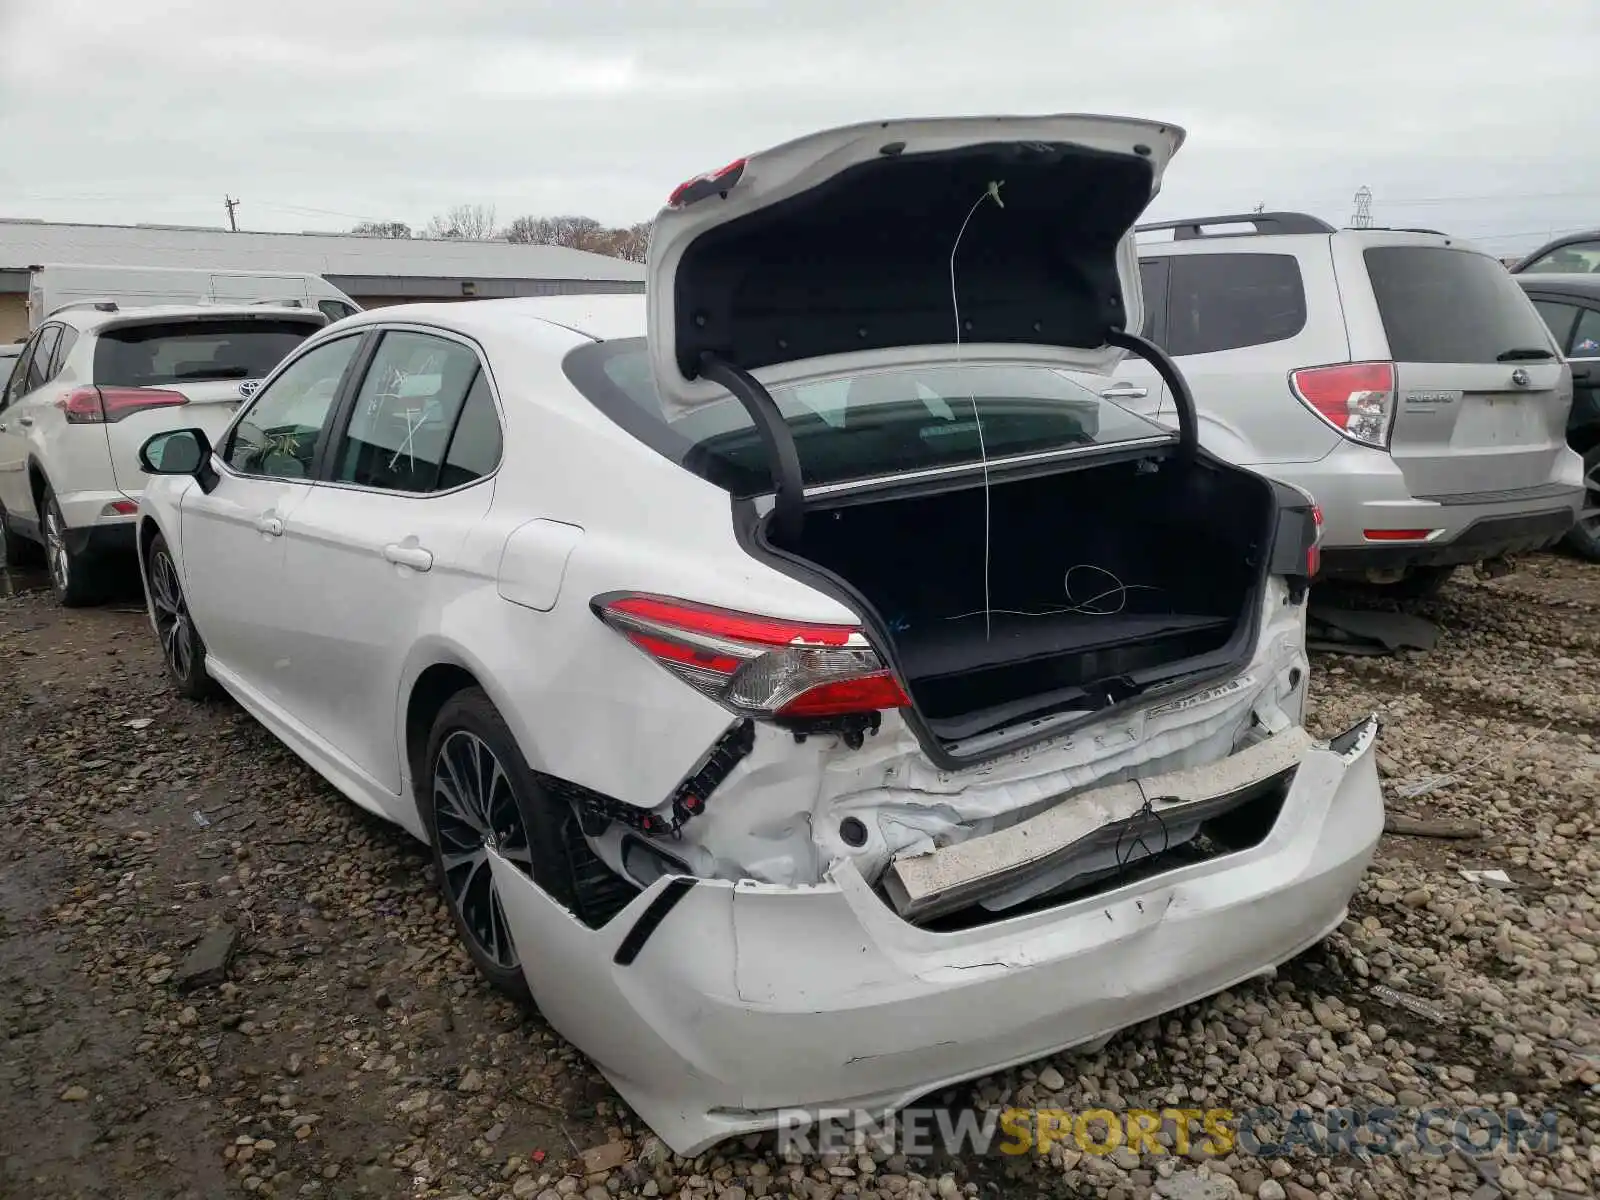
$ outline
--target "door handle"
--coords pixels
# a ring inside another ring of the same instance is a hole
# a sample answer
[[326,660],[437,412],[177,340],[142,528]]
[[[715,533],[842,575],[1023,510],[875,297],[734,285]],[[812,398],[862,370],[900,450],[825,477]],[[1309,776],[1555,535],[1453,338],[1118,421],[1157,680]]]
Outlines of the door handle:
[[282,520],[276,516],[265,514],[257,518],[255,522],[256,530],[266,535],[276,537],[282,535],[284,528]]
[[23,415],[18,418],[18,423],[25,427],[30,427],[34,424],[34,420],[31,416]]
[[414,544],[391,543],[383,546],[383,556],[388,562],[422,572],[430,570],[433,563],[433,555],[426,549]]
[[1126,399],[1142,399],[1148,397],[1148,388],[1127,384],[1116,384],[1100,393],[1101,397],[1109,400]]

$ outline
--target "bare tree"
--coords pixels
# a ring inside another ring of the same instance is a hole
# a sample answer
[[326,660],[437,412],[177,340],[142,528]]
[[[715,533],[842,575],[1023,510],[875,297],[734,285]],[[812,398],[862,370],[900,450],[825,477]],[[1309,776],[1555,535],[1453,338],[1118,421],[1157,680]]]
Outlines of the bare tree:
[[585,216],[566,216],[546,217],[522,216],[513,220],[503,233],[510,242],[562,246],[577,249],[586,249],[607,230],[596,220]]
[[353,227],[350,232],[355,235],[386,238],[407,239],[412,237],[412,230],[407,223],[399,221],[382,221],[376,222],[364,221]]
[[642,263],[646,260],[649,242],[654,222],[646,221],[634,225],[626,229],[615,230],[612,248],[609,252],[616,257],[629,261]]
[[478,204],[461,204],[431,218],[425,230],[426,236],[436,238],[456,238],[466,240],[487,240],[495,237],[496,227],[495,210],[493,206]]

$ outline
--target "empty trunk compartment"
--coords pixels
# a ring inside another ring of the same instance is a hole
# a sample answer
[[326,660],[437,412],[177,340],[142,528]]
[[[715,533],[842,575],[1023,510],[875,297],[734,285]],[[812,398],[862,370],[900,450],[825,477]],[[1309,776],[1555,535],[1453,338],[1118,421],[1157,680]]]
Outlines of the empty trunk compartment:
[[1249,652],[1276,512],[1270,485],[1258,476],[1206,459],[1146,457],[1006,481],[963,480],[958,488],[907,496],[811,501],[799,540],[781,550],[827,572],[872,607],[912,700],[934,736],[951,743],[1064,710],[1100,710],[1177,676],[1222,669]]

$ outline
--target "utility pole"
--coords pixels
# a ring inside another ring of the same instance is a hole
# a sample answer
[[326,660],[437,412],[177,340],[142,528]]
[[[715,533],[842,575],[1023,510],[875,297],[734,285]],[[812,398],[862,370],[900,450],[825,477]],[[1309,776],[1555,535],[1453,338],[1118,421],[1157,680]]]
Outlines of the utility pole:
[[1257,204],[1252,211],[1257,214],[1261,214],[1265,212],[1265,202],[1262,201],[1257,203]]
[[224,203],[227,210],[230,224],[230,228],[232,232],[238,232],[235,210],[241,202],[237,199],[233,198],[229,195],[225,194],[225,198]]
[[1371,214],[1370,210],[1373,194],[1369,186],[1363,185],[1357,191],[1354,196],[1355,210],[1351,219],[1351,227],[1356,228],[1369,228],[1371,224]]

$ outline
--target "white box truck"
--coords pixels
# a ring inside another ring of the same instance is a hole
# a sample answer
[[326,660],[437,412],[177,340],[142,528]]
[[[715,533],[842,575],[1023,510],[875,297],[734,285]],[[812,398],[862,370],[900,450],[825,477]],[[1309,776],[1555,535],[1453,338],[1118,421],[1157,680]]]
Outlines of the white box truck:
[[209,303],[263,303],[318,309],[332,322],[360,310],[360,306],[318,274],[212,270],[199,268],[143,267],[77,264],[49,264],[32,266],[28,297],[28,317],[30,330],[66,304],[103,300],[113,300],[123,307],[144,307],[153,305]]

